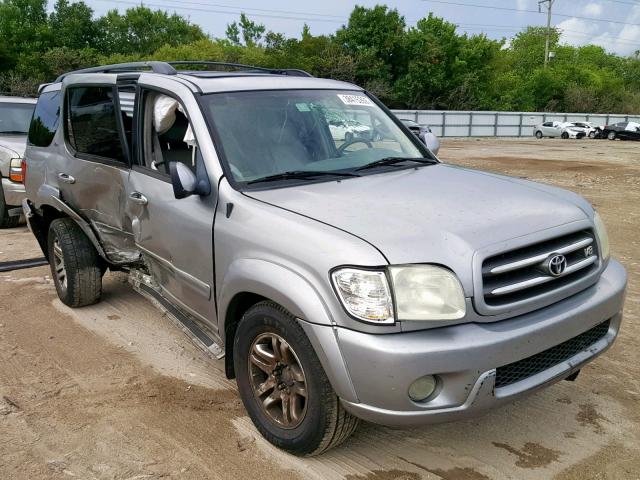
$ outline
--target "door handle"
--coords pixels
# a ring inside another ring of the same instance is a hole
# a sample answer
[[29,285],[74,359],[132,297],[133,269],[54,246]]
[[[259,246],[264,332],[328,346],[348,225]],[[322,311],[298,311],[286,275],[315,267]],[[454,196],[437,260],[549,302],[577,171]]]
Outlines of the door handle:
[[58,176],[59,180],[64,183],[70,184],[74,184],[76,180],[75,179],[74,177],[65,173],[59,173]]
[[149,204],[147,198],[141,193],[136,191],[134,192],[133,192],[129,195],[129,199],[134,203],[141,205],[145,205]]

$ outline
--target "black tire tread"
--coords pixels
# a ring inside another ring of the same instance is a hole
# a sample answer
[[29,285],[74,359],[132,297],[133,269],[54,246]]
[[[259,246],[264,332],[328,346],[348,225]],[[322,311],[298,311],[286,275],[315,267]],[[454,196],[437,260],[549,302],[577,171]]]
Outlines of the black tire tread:
[[[311,360],[313,370],[321,382],[324,395],[323,402],[327,409],[327,423],[321,441],[315,446],[310,445],[308,449],[290,452],[297,455],[314,456],[319,455],[326,451],[343,443],[358,427],[359,419],[345,410],[333,389],[315,352],[304,331],[293,315],[280,305],[272,301],[266,300],[256,304],[248,310],[243,319],[250,313],[264,309],[274,310],[291,320],[290,324],[298,341],[307,345]],[[277,439],[266,430],[257,426],[263,436],[273,444],[278,445]]]
[[[63,252],[67,277],[67,290],[65,294],[58,290],[60,298],[66,305],[76,308],[93,304],[100,300],[102,292],[102,278],[101,259],[96,250],[77,223],[72,218],[61,218],[55,220],[51,223],[50,230],[54,232],[58,239]],[[56,283],[52,257],[50,259],[52,274]]]

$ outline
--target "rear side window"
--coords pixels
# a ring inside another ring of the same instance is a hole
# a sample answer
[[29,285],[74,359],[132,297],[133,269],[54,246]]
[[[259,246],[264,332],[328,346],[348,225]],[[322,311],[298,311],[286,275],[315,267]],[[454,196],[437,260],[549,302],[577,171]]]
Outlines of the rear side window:
[[40,147],[46,147],[50,145],[53,139],[59,123],[60,107],[60,91],[42,93],[37,102],[30,125],[28,135],[28,140],[30,144]]
[[114,98],[114,88],[106,86],[90,86],[88,87],[71,87],[67,89],[67,107],[65,116],[66,124],[67,141],[78,154],[92,156],[96,156],[121,162],[125,162]]

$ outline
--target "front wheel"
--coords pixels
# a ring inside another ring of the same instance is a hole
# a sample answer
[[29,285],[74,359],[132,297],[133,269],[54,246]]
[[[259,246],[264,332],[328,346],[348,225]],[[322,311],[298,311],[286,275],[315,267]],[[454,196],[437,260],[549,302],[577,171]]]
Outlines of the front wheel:
[[615,140],[617,136],[615,131],[611,131],[609,132],[608,133],[607,138],[610,140]]
[[543,137],[543,135],[541,131],[536,131],[535,135],[537,139],[542,139]]
[[69,307],[81,307],[95,303],[100,299],[102,291],[102,284],[103,262],[93,245],[75,221],[69,218],[60,218],[52,221],[48,232],[48,254],[53,280],[60,300]]
[[590,139],[594,139],[596,135],[596,132],[592,131],[590,132],[589,132],[588,136]]
[[561,138],[564,139],[569,139],[569,134],[566,132],[564,132],[561,134]]
[[234,341],[233,356],[238,387],[241,398],[255,426],[266,439],[276,446],[297,455],[317,455],[341,443],[351,435],[358,425],[358,420],[344,410],[325,373],[313,348],[297,320],[283,308],[273,302],[265,301],[250,308],[240,321]]

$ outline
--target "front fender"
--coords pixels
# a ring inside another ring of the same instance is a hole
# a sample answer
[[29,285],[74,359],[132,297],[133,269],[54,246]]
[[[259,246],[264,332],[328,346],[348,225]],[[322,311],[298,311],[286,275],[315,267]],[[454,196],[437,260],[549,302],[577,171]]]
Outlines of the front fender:
[[219,318],[224,321],[231,301],[236,294],[245,292],[257,294],[276,302],[288,310],[294,316],[312,323],[331,325],[335,323],[326,305],[322,300],[319,293],[304,277],[285,266],[268,261],[257,259],[238,259],[231,264],[224,276],[218,302],[220,314]]
[[236,295],[246,293],[259,295],[281,305],[297,318],[310,341],[337,395],[342,398],[358,401],[339,346],[335,332],[335,321],[317,289],[301,275],[282,265],[259,259],[238,259],[232,263],[224,276],[223,286],[219,294],[219,331],[226,332],[225,323],[230,305]]

